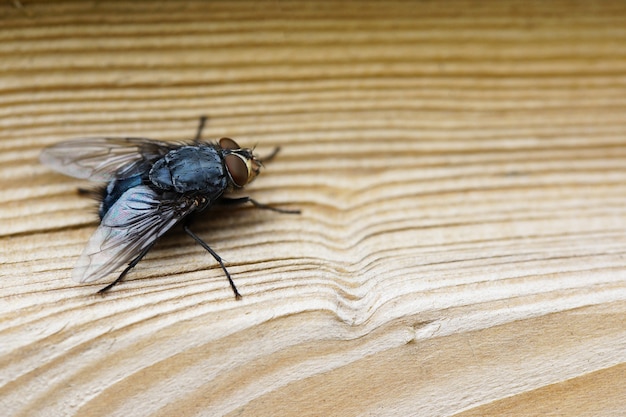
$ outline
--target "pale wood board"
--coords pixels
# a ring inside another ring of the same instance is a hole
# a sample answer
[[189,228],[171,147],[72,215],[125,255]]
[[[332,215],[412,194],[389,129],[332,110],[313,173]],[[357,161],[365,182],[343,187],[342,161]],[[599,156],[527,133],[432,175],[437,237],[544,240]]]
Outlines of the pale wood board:
[[[624,416],[626,407],[626,2],[462,1],[438,2],[7,2],[0,4],[0,398],[2,415],[13,416],[535,416]],[[70,279],[72,267],[97,224],[94,201],[78,195],[76,189],[90,184],[55,173],[37,161],[42,147],[72,138],[92,136],[141,136],[170,141],[191,138],[202,113],[211,117],[204,138],[232,137],[266,155],[277,145],[283,149],[246,192],[257,200],[282,207],[303,209],[299,217],[249,209],[211,211],[194,224],[195,231],[223,256],[244,298],[236,301],[220,268],[202,248],[178,229],[162,240],[121,284],[103,297],[94,293],[107,282],[80,285]]]

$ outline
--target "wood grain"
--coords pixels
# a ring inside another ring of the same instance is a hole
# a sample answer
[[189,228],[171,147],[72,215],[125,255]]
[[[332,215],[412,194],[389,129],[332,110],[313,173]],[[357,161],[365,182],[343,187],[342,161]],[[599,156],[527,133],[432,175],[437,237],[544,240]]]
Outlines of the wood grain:
[[[17,2],[0,3],[0,403],[6,416],[488,416],[621,416],[626,414],[626,27],[625,2],[516,1],[486,2],[460,0],[448,2]],[[89,184],[54,173],[37,162],[42,147],[75,137],[132,135],[172,141],[191,138],[200,114],[210,115],[205,138],[230,136],[264,154],[279,145],[283,150],[246,192],[257,200],[282,207],[302,209],[302,216],[289,216],[245,208],[210,212],[193,229],[224,257],[244,299],[236,301],[221,270],[204,250],[178,230],[165,237],[120,285],[103,297],[93,294],[107,282],[79,285],[69,279],[74,263],[97,224],[93,202],[75,193]]]

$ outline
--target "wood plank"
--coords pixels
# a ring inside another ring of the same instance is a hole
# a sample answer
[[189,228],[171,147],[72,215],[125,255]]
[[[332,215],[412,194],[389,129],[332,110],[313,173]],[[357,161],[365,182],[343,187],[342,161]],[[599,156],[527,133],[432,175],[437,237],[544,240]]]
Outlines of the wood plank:
[[[626,373],[626,138],[626,4],[621,2],[520,1],[380,2],[78,2],[66,0],[55,2],[4,2],[0,9],[0,397],[6,415],[21,416],[415,415],[422,416],[526,415],[619,416],[626,414],[623,383]],[[193,227],[224,259],[244,299],[236,301],[221,270],[206,252],[178,229],[160,241],[124,281],[103,297],[94,293],[107,282],[78,285],[69,279],[74,263],[96,227],[95,203],[75,193],[89,183],[59,175],[37,162],[42,147],[79,136],[139,136],[165,140],[191,139],[200,115],[208,114],[207,139],[229,136],[265,155],[278,145],[282,151],[246,191],[254,199],[281,207],[303,209],[299,217],[248,209],[210,211]]]

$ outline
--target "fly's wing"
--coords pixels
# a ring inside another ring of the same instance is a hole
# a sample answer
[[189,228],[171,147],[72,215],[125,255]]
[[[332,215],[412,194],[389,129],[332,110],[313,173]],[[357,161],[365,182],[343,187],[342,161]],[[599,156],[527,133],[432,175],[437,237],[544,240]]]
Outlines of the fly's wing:
[[137,256],[146,248],[184,217],[193,211],[197,206],[185,199],[163,201],[149,186],[141,185],[126,191],[107,212],[98,228],[90,239],[75,267],[72,277],[76,282],[91,282],[101,279],[122,265],[128,263]]
[[115,178],[123,179],[144,172],[155,161],[179,145],[149,139],[137,138],[86,138],[58,143],[43,150],[40,156],[41,162],[59,172],[73,177],[95,181],[109,181]]

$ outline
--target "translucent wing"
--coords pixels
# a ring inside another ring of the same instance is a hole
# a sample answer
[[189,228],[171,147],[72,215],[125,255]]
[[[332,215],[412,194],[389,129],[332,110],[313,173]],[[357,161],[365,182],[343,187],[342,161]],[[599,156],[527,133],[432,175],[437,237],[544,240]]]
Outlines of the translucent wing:
[[114,178],[124,178],[141,173],[150,167],[151,163],[179,145],[149,139],[135,138],[88,138],[62,142],[54,145],[43,150],[40,156],[40,161],[46,165],[64,174],[78,178],[96,181],[108,181]]
[[163,201],[149,186],[141,185],[126,191],[108,211],[102,220],[100,225],[90,239],[75,267],[72,277],[76,282],[89,282],[99,280],[136,257],[146,248],[184,217],[193,211],[197,206],[185,199]]

